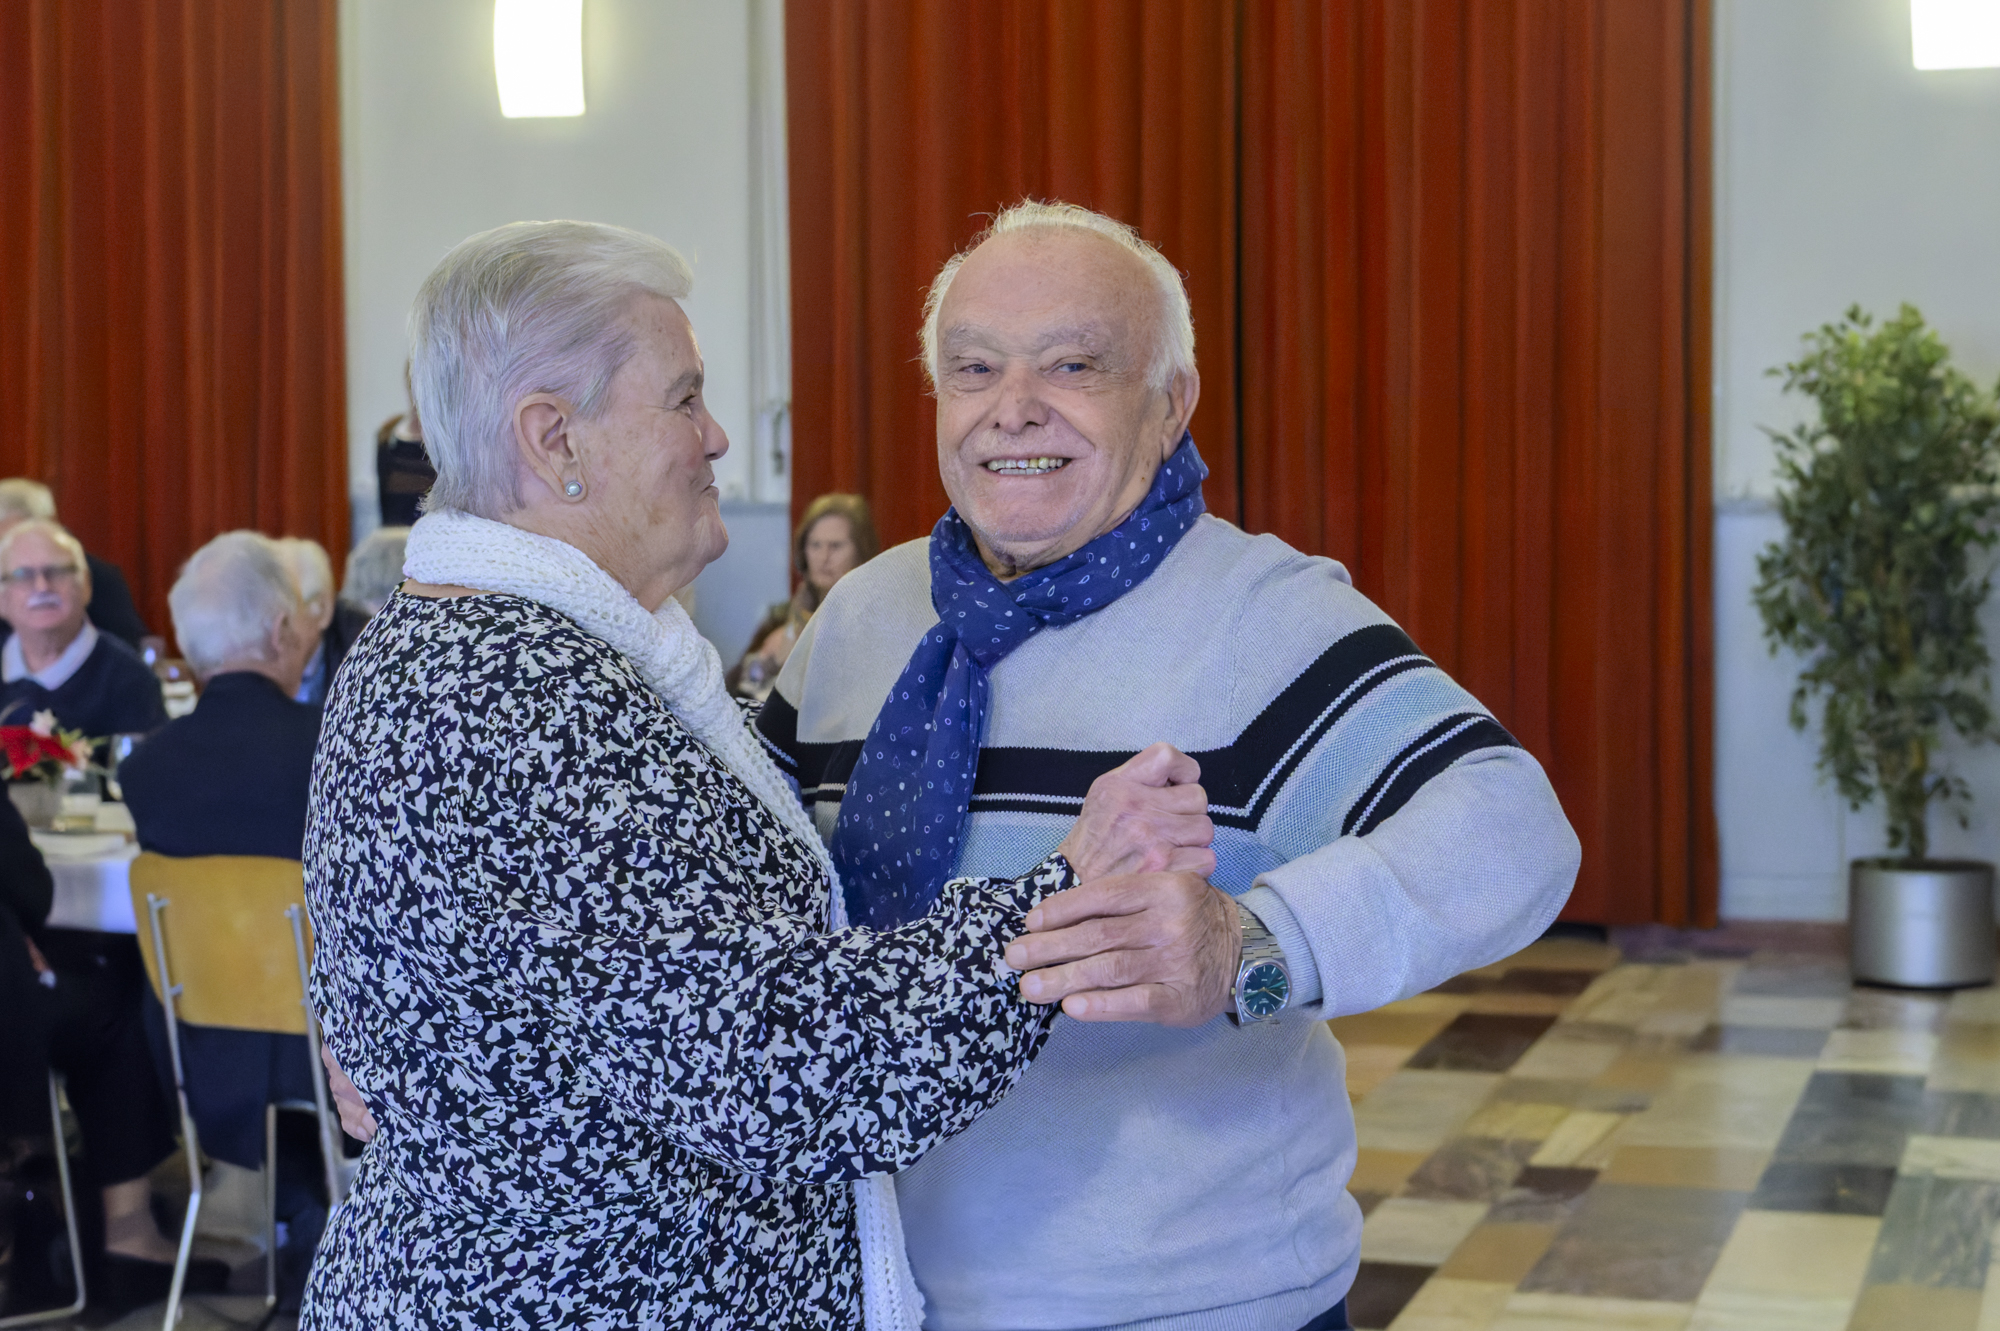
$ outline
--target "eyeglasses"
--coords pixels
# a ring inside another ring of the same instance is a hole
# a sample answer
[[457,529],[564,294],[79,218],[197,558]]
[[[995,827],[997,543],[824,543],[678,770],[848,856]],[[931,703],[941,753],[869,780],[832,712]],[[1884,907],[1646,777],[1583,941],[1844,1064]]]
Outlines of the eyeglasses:
[[0,576],[0,581],[11,587],[23,588],[32,587],[38,581],[45,582],[52,588],[70,583],[77,578],[79,569],[73,564],[25,566],[11,570]]

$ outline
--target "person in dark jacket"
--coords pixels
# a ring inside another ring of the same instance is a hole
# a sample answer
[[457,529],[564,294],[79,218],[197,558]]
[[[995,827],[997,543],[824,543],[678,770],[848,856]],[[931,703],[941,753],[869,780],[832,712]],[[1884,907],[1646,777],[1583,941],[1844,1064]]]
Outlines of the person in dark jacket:
[[[131,936],[45,927],[53,896],[51,875],[12,802],[0,798],[0,1011],[8,1014],[0,1023],[0,1140],[48,1135],[46,1076],[51,1065],[62,1074],[93,1176],[101,1184],[105,1223],[104,1252],[91,1293],[101,1307],[121,1309],[157,1300],[168,1292],[176,1247],[161,1231],[151,1208],[150,1174],[175,1148],[174,1118],[153,1064],[141,1019],[142,964]],[[203,1261],[191,1268],[189,1289],[214,1292],[223,1288],[229,1272],[220,1264]]]
[[92,587],[86,554],[73,535],[51,520],[27,518],[0,535],[0,611],[14,631],[0,647],[0,724],[27,724],[38,711],[52,711],[59,725],[94,739],[153,731],[167,720],[159,682],[134,649],[90,623],[86,615]]
[[294,577],[309,621],[319,634],[319,649],[308,659],[300,687],[294,695],[296,701],[318,705],[323,704],[334,675],[369,616],[337,598],[329,553],[317,542],[306,538],[286,537],[274,542]]
[[[86,610],[91,623],[137,650],[150,631],[139,612],[123,572],[115,563],[86,552],[84,557],[91,589]],[[52,492],[43,483],[22,477],[0,479],[0,536],[17,523],[29,519],[56,520],[56,509]],[[0,623],[0,639],[12,630]]]
[[[239,531],[217,537],[191,556],[170,593],[170,609],[181,650],[204,685],[194,712],[170,722],[119,765],[120,780],[142,849],[170,856],[251,855],[297,860],[302,857],[312,762],[320,728],[321,709],[293,701],[306,662],[320,644],[275,542],[255,532]],[[312,1100],[311,1066],[304,1037],[182,1025],[181,1046],[190,1106],[203,1147],[212,1158],[247,1172],[261,1169],[265,1152],[264,1107],[273,1100]],[[149,1001],[148,1018],[162,1068],[169,1070],[163,1012]],[[238,1176],[237,1189],[255,1192]]]

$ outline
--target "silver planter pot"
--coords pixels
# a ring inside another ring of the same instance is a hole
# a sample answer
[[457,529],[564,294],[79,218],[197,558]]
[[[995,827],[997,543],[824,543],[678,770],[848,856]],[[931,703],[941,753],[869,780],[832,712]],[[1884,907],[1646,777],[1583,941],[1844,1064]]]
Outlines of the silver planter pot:
[[1890,862],[1856,860],[1850,870],[1850,923],[1852,970],[1856,981],[1916,988],[1953,988],[1988,984],[1994,980],[1996,943],[1992,864],[1968,861],[1927,861],[1905,868]]

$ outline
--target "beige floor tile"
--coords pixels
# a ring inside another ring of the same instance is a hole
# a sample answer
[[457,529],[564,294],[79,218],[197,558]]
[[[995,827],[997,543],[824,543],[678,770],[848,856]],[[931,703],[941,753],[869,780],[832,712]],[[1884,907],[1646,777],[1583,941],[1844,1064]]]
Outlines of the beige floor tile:
[[1525,1101],[1495,1100],[1487,1103],[1467,1121],[1459,1135],[1539,1142],[1547,1138],[1572,1112],[1567,1106]]
[[1426,1282],[1390,1327],[1390,1331],[1485,1331],[1505,1304],[1513,1289],[1511,1282],[1505,1283],[1437,1277]]
[[1846,1331],[1976,1331],[1981,1299],[1980,1291],[1955,1288],[1937,1288],[1903,1285],[1875,1285],[1864,1287]]
[[1946,1012],[1946,1023],[2000,1024],[2000,984],[1976,989],[1959,990],[1950,997]]
[[1429,1152],[1436,1150],[1481,1106],[1502,1079],[1498,1074],[1402,1069],[1386,1080],[1355,1106],[1357,1137],[1360,1146],[1376,1149]]
[[1636,1023],[1635,1030],[1644,1035],[1672,1037],[1694,1037],[1715,1022],[1715,1008],[1709,1007],[1700,1009],[1658,1008]]
[[1436,1012],[1390,1012],[1379,1010],[1329,1020],[1328,1025],[1343,1045],[1362,1044],[1405,1046],[1412,1050],[1423,1045],[1450,1023],[1456,1013]]
[[1578,1111],[1568,1114],[1546,1138],[1529,1163],[1534,1166],[1572,1166],[1619,1128],[1627,1116],[1594,1111]]
[[1650,1108],[1622,1129],[1620,1141],[1628,1145],[1770,1149],[1776,1145],[1814,1068],[1803,1060],[1738,1056],[1688,1056],[1673,1071],[1670,1083],[1655,1095]]
[[1465,1011],[1492,1014],[1559,1015],[1565,1012],[1575,1000],[1572,996],[1550,994],[1495,992],[1470,995]]
[[1548,1249],[1559,1227],[1554,1224],[1502,1222],[1481,1224],[1470,1232],[1440,1268],[1438,1274],[1456,1279],[1501,1282],[1511,1289],[1527,1276]]
[[1947,1023],[1940,1037],[1938,1049],[1927,1080],[1927,1085],[1931,1090],[2000,1093],[2000,1025]]
[[1537,941],[1505,961],[1506,968],[1571,969],[1604,971],[1615,967],[1622,959],[1618,949],[1608,944],[1594,943],[1579,939],[1549,939]]
[[1879,1217],[1751,1210],[1742,1213],[1704,1287],[1698,1308],[1710,1305],[1710,1294],[1750,1294],[1828,1300],[1850,1306],[1858,1292],[1881,1225]]
[[1753,1191],[1771,1158],[1770,1150],[1750,1149],[1628,1145],[1620,1144],[1599,1177],[1601,1182],[1661,1186],[1704,1187],[1727,1191]]
[[1391,1151],[1363,1148],[1358,1150],[1354,1172],[1348,1186],[1352,1191],[1394,1194],[1428,1157],[1428,1153],[1420,1151]]
[[1489,1203],[1403,1198],[1388,1198],[1373,1210],[1364,1222],[1360,1252],[1363,1260],[1435,1266],[1444,1262],[1487,1213]]
[[1693,1312],[1692,1305],[1547,1294],[1517,1293],[1510,1298],[1500,1317],[1491,1324],[1491,1331],[1685,1331]]
[[1902,1175],[1926,1175],[2000,1183],[2000,1141],[1981,1139],[1914,1135],[1909,1138],[1900,1167]]
[[1601,1088],[1651,1093],[1660,1090],[1669,1084],[1682,1059],[1678,1054],[1656,1050],[1629,1050],[1623,1053],[1592,1080],[1592,1085]]
[[1616,1043],[1568,1038],[1562,1034],[1563,1027],[1559,1024],[1528,1050],[1509,1072],[1516,1078],[1587,1081],[1597,1077],[1620,1058],[1624,1048]]
[[1834,1072],[1924,1076],[1929,1071],[1939,1046],[1939,1037],[1927,1032],[1895,1029],[1875,1030],[1832,1030],[1818,1062],[1819,1071]]
[[1423,992],[1373,1010],[1384,1014],[1403,1015],[1446,1013],[1450,1017],[1457,1015],[1465,1010],[1470,1000],[1471,995]]
[[1853,1297],[1808,1297],[1738,1292],[1704,1296],[1697,1305],[1687,1331],[1845,1331],[1854,1306]]
[[1719,1017],[1721,1024],[1831,1029],[1839,1024],[1846,1006],[1846,1000],[1838,998],[1801,998],[1730,994],[1721,999]]
[[1569,1019],[1613,1025],[1633,1026],[1660,1007],[1668,992],[1669,967],[1634,965],[1619,967],[1603,974],[1578,998],[1569,1011]]
[[1976,1331],[2000,1331],[2000,1229],[1996,1229],[1990,1245],[1991,1254],[1986,1282],[1981,1297],[1981,1302],[1976,1324]]
[[1401,1068],[1415,1051],[1415,1047],[1405,1046],[1361,1044],[1348,1044],[1343,1046],[1346,1063],[1346,1083],[1350,1099],[1359,1100],[1372,1092]]

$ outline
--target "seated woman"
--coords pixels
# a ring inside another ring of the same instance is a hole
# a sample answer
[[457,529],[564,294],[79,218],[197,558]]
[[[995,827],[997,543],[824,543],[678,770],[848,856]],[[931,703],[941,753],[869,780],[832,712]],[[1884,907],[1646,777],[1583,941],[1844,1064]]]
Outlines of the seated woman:
[[90,573],[82,545],[53,520],[29,519],[0,534],[0,612],[15,630],[0,650],[0,724],[26,724],[37,711],[52,711],[59,726],[95,739],[153,731],[167,720],[158,680],[131,646],[91,625],[86,614],[91,595]]
[[768,695],[802,629],[837,581],[879,553],[879,541],[867,499],[859,494],[824,494],[812,501],[795,530],[792,545],[792,566],[799,585],[790,601],[772,606],[751,637],[749,647],[727,677],[730,690],[742,696],[760,700]]
[[[1044,1041],[1056,1009],[1025,1004],[1001,954],[1045,894],[1213,837],[1205,814],[1173,814],[1142,758],[1099,786],[1061,848],[1020,878],[954,880],[927,916],[890,932],[848,928],[811,818],[724,690],[719,659],[671,596],[726,547],[712,468],[728,444],[703,399],[703,366],[681,299],[692,285],[686,261],[663,243],[618,227],[555,222],[514,224],[463,241],[424,282],[413,314],[414,378],[438,479],[406,546],[409,582],[365,632],[334,685],[317,760],[305,882],[317,937],[313,989],[330,1047],[379,1125],[310,1277],[304,1328],[446,1326],[915,1327],[920,1316],[887,1178],[1000,1100]],[[1107,800],[1142,801],[1159,793],[1156,817],[1106,817]]]

